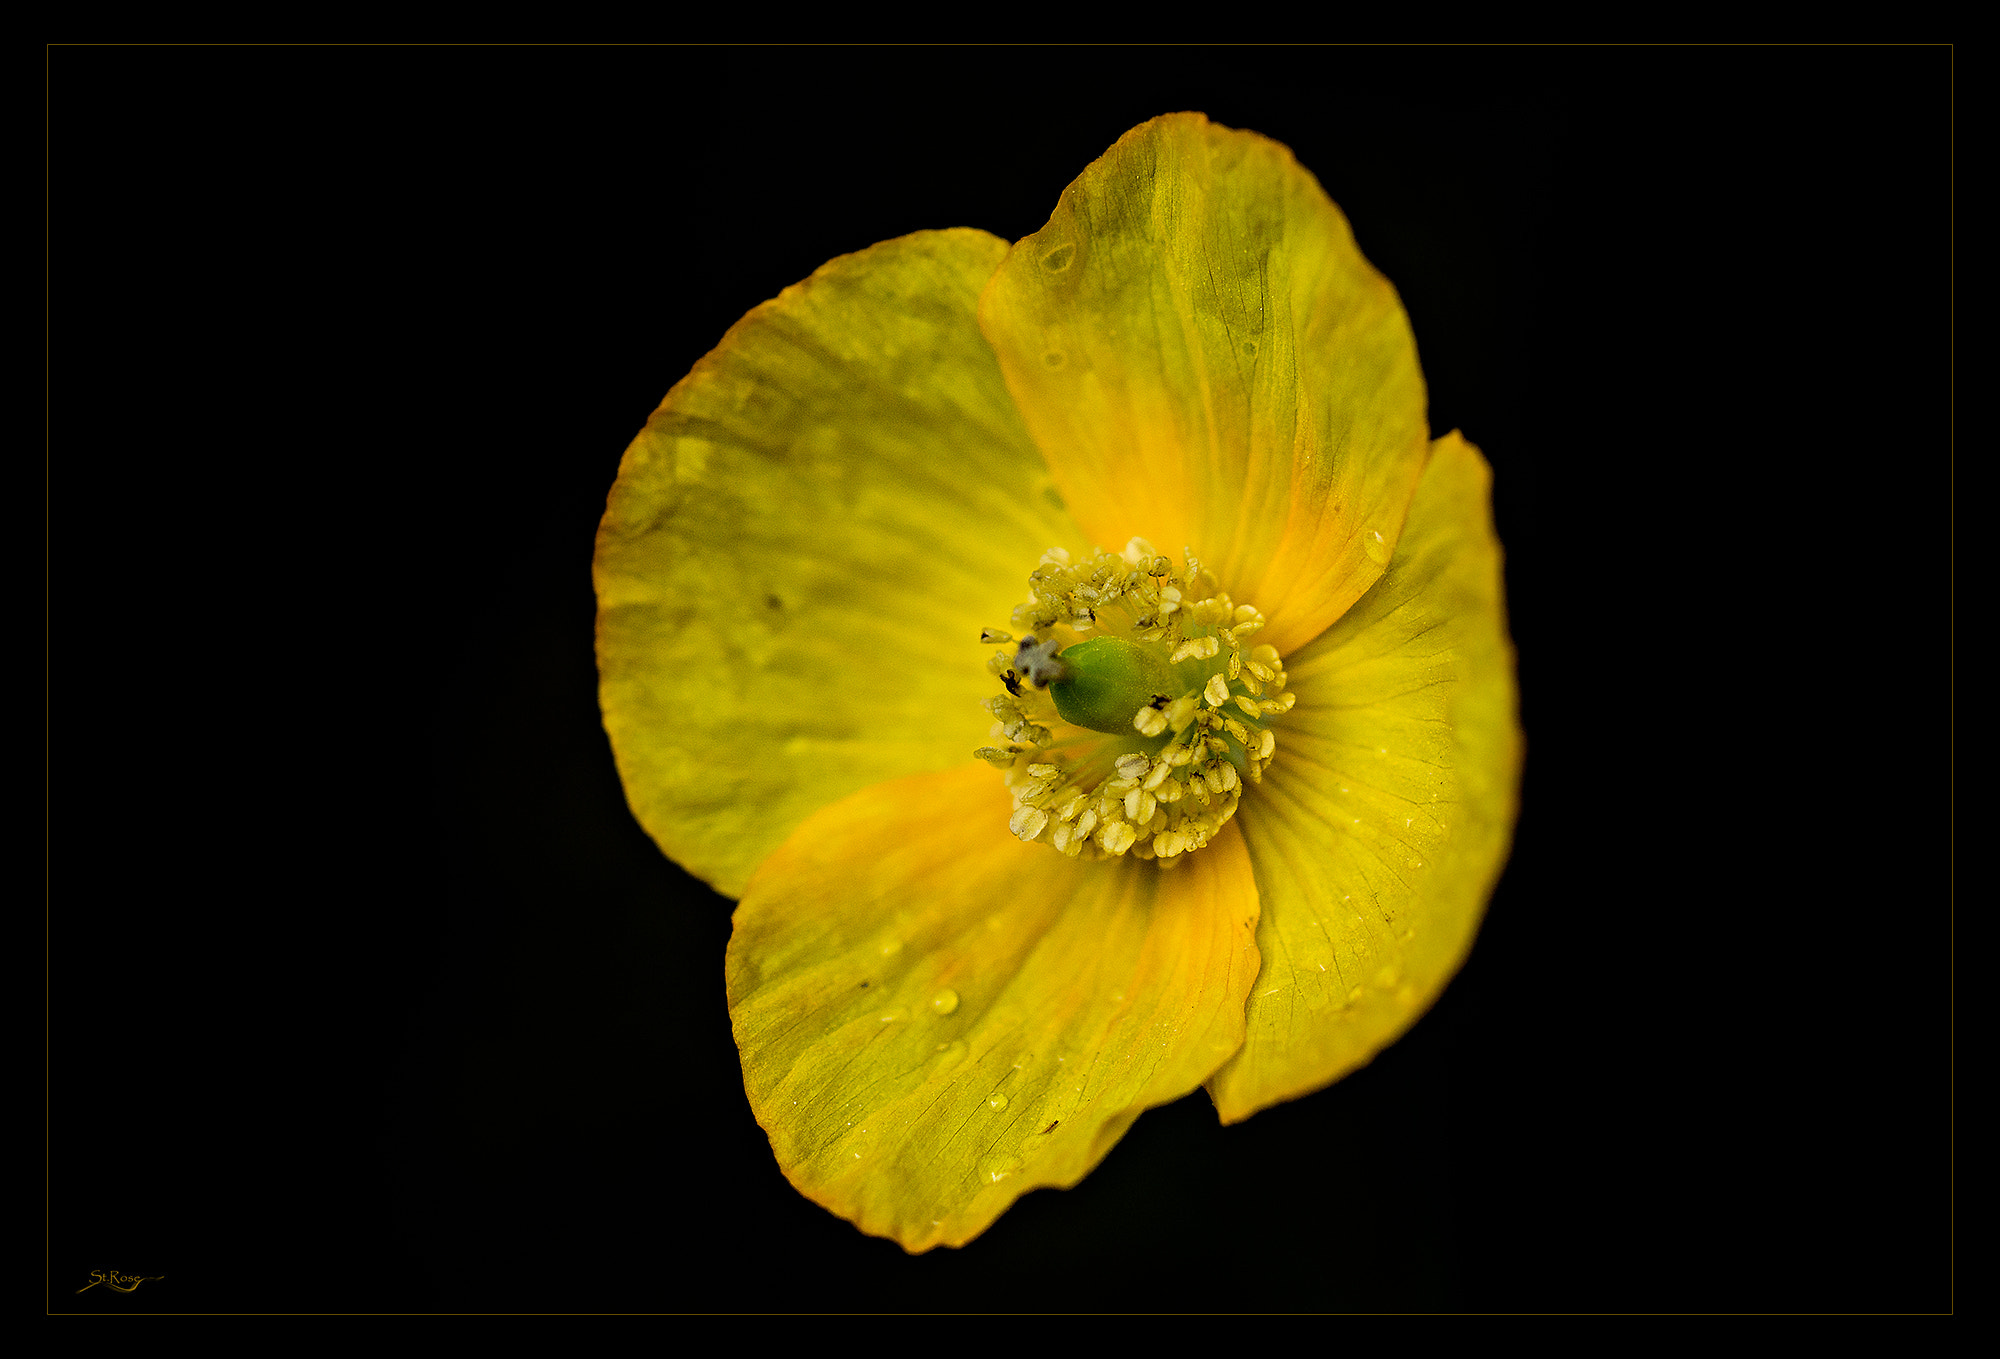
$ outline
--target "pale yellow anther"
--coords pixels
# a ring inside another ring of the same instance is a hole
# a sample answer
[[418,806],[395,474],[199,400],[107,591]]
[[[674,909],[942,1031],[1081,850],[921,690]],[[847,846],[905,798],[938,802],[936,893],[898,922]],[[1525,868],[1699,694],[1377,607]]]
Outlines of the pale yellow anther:
[[1124,806],[1127,818],[1135,824],[1143,824],[1151,818],[1157,806],[1157,800],[1153,794],[1140,788],[1134,788],[1125,795]]
[[1105,825],[1098,835],[1098,844],[1108,853],[1116,855],[1126,852],[1137,838],[1137,833],[1130,824],[1123,822],[1116,822]]
[[1079,840],[1087,839],[1100,820],[1098,813],[1093,809],[1084,811],[1075,824],[1075,835]]
[[[1272,669],[1260,661],[1254,659],[1248,663],[1247,668],[1251,674],[1261,681],[1268,682],[1274,679],[1274,673]],[[1259,650],[1267,650],[1270,648],[1260,647]]]
[[1119,757],[1114,765],[1122,779],[1136,780],[1144,778],[1152,762],[1146,755],[1139,753],[1131,753]]
[[1268,761],[1274,753],[1276,743],[1275,732],[1268,730],[1264,730],[1259,737],[1258,752],[1259,758]]
[[1149,705],[1138,710],[1134,717],[1133,726],[1142,734],[1148,737],[1158,736],[1167,729],[1168,719],[1161,710]]
[[1230,698],[1226,680],[1220,675],[1210,676],[1204,689],[1204,696],[1211,708],[1221,708]]
[[1154,767],[1141,784],[1142,788],[1148,791],[1157,790],[1172,772],[1172,766],[1163,761]]
[[1047,763],[1031,763],[1027,768],[1027,772],[1032,779],[1045,781],[1054,779],[1060,775],[1061,771],[1059,766]]
[[1048,824],[1047,814],[1040,809],[1030,806],[1022,806],[1015,811],[1010,821],[1010,829],[1016,836],[1024,841],[1032,841]]
[[1166,707],[1165,714],[1168,724],[1177,735],[1185,730],[1199,712],[1199,704],[1193,699],[1186,696],[1176,699]]
[[1012,634],[1006,631],[992,628],[983,628],[980,635],[980,641],[985,644],[1002,643],[1008,643],[1014,641]]
[[1261,715],[1261,710],[1256,700],[1244,695],[1238,695],[1234,700],[1238,708],[1250,717],[1255,718]]

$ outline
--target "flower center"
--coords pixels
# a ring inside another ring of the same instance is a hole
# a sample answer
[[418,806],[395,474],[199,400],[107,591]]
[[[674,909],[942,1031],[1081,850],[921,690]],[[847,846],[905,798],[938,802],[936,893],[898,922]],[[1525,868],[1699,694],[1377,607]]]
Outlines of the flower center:
[[1044,843],[1072,857],[1104,858],[1130,854],[1168,866],[1207,844],[1236,811],[1244,781],[1257,782],[1276,753],[1270,722],[1294,706],[1281,659],[1270,645],[1245,646],[1266,621],[1258,608],[1232,601],[1189,549],[1180,568],[1135,537],[1119,555],[1100,550],[1088,561],[1074,563],[1062,548],[1047,552],[1030,576],[1031,600],[1013,610],[1014,633],[987,628],[980,640],[1012,644],[991,656],[987,667],[1007,690],[985,703],[995,720],[991,744],[974,752],[1002,771],[1015,801],[1009,829],[1024,841]]

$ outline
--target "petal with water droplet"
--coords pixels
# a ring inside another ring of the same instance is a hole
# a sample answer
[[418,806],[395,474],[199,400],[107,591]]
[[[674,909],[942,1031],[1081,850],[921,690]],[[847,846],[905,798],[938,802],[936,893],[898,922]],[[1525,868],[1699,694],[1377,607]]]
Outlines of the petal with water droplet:
[[1005,620],[1021,597],[1020,564],[1058,543],[1082,546],[1075,526],[1042,495],[1049,478],[975,321],[976,297],[1008,247],[983,231],[920,232],[836,259],[744,317],[669,393],[625,454],[596,543],[601,708],[632,811],[668,855],[727,894],[739,895],[752,870],[810,811],[878,779],[957,765],[988,733],[980,705],[994,685],[971,644],[985,625]]
[[1248,1005],[1246,1044],[1208,1084],[1225,1123],[1321,1087],[1362,1065],[1406,1030],[1435,999],[1465,958],[1512,839],[1522,754],[1512,650],[1503,609],[1500,548],[1491,528],[1489,471],[1478,451],[1454,433],[1436,442],[1390,569],[1347,615],[1289,664],[1290,685],[1300,698],[1280,734],[1281,757],[1249,793],[1239,816],[1260,889],[1259,949],[1265,965]]
[[1264,639],[1287,655],[1325,629],[1378,578],[1391,555],[1428,448],[1426,398],[1412,331],[1394,288],[1362,257],[1344,216],[1287,148],[1267,138],[1211,124],[1198,113],[1154,119],[1128,133],[1067,188],[1047,226],[1017,244],[980,299],[980,320],[1028,426],[1077,522],[1094,541],[1114,547],[1136,534],[1173,553],[1190,544],[1236,598],[1255,600],[1270,621]]
[[[792,1184],[814,1201],[913,1252],[972,1240],[1025,1191],[1078,1183],[1143,1111],[1199,1086],[1241,1042],[1245,998],[1258,970],[1256,889],[1242,839],[1232,825],[1170,872],[1145,862],[1074,860],[1016,840],[1005,828],[1010,795],[984,766],[897,780],[850,796],[812,815],[755,874],[736,913],[726,972],[731,1015],[752,1108]],[[907,946],[885,959],[873,942],[892,928]],[[908,1023],[881,1024],[884,1004],[909,1004]],[[948,986],[959,1002],[945,1015],[927,1002]],[[939,1061],[939,1044],[964,1045],[956,1061]],[[869,1129],[865,1146],[848,1124]]]

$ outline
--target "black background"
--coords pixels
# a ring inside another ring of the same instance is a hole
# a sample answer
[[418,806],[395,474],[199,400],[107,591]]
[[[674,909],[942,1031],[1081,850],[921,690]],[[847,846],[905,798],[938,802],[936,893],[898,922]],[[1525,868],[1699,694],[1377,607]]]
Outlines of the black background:
[[[1951,51],[1923,49],[63,49],[49,51],[48,1305],[55,1310],[870,1310],[1939,1309],[1951,1306],[1950,866]],[[833,256],[915,229],[974,224],[1012,239],[1040,227],[1065,184],[1132,124],[1180,108],[1280,138],[1319,176],[1412,313],[1439,431],[1460,426],[1493,461],[1529,752],[1516,849],[1469,965],[1411,1034],[1339,1086],[1223,1131],[1202,1093],[1146,1116],[1080,1188],[1029,1195],[970,1247],[911,1258],[811,1206],[785,1184],[744,1101],[721,988],[730,907],[662,858],[627,813],[595,707],[590,547],[620,453],[664,393],[739,315]],[[76,1290],[95,1268],[166,1277],[129,1296]]]

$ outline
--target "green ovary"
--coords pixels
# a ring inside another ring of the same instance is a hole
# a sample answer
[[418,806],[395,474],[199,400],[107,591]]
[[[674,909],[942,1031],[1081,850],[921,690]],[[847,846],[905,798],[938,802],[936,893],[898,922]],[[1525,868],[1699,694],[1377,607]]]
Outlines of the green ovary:
[[1068,671],[1068,677],[1049,684],[1049,693],[1060,716],[1072,724],[1099,732],[1126,735],[1133,731],[1134,716],[1142,706],[1163,706],[1189,689],[1168,659],[1168,651],[1159,643],[1133,642],[1117,636],[1098,636],[1069,646],[1059,654]]

